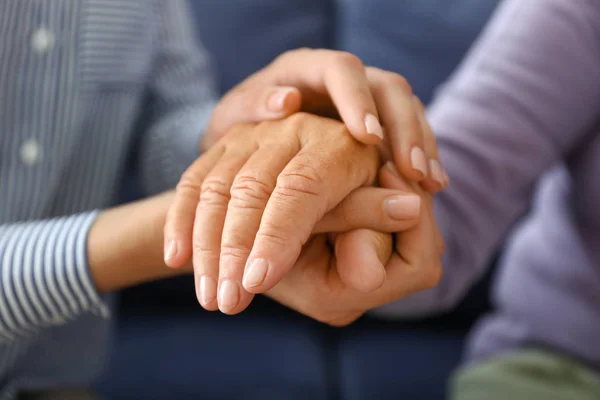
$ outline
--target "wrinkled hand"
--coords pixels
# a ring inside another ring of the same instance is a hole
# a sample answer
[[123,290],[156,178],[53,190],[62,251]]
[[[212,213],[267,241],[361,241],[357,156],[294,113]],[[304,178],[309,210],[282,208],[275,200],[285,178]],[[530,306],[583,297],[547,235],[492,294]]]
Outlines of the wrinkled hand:
[[356,228],[371,228],[386,232],[397,232],[414,225],[419,216],[420,198],[397,190],[364,187],[374,185],[380,163],[376,148],[358,142],[349,134],[343,124],[334,120],[303,113],[298,113],[283,120],[251,125],[239,125],[192,165],[182,177],[165,225],[166,263],[171,266],[181,266],[193,255],[193,261],[198,299],[204,308],[211,310],[218,308],[224,313],[235,314],[246,308],[252,299],[251,293],[261,293],[271,288],[291,269],[312,233],[352,230]]
[[299,49],[284,53],[269,65],[247,79],[225,95],[216,108],[204,137],[201,150],[208,149],[236,124],[279,119],[301,110],[323,116],[340,117],[355,138],[366,145],[380,143],[381,152],[385,159],[394,161],[401,174],[410,180],[422,182],[425,189],[433,193],[446,188],[449,179],[440,166],[434,134],[422,130],[422,106],[405,79],[398,74],[371,67],[365,67],[359,58],[349,53],[330,50]]
[[[431,195],[422,192],[417,185],[410,185],[400,177],[394,167],[389,163],[380,171],[380,180],[383,186],[420,194],[424,200],[419,222],[416,226],[396,235],[387,234],[361,229],[338,235],[333,246],[333,252],[325,234],[316,235],[305,245],[295,266],[277,285],[265,294],[274,300],[314,319],[335,326],[343,326],[353,322],[369,310],[400,299],[418,291],[434,287],[442,277],[441,257],[444,251],[444,243],[433,216]],[[387,276],[381,288],[366,293],[354,289],[354,285],[372,270],[364,267],[384,264]]]

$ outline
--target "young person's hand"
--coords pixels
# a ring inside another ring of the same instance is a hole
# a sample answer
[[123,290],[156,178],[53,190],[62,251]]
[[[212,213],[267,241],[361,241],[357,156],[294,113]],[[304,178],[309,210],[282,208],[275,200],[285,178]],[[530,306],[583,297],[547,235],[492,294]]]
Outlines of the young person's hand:
[[250,123],[284,118],[298,111],[302,111],[341,119],[355,138],[364,144],[379,144],[382,156],[387,160],[392,160],[402,175],[412,181],[422,182],[425,189],[434,193],[448,186],[448,178],[440,164],[434,135],[429,131],[425,131],[420,120],[424,117],[421,103],[414,95],[408,82],[398,74],[371,67],[365,67],[359,58],[347,52],[323,50],[299,49],[284,53],[269,65],[250,77],[226,94],[217,106],[206,131],[201,147],[202,152],[209,149],[232,127],[239,123]]

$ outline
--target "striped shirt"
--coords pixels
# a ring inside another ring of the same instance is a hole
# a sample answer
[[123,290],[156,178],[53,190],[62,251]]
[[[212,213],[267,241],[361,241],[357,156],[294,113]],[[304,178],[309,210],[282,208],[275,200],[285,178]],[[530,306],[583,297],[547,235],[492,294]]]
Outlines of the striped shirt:
[[207,58],[195,42],[184,0],[1,0],[0,5],[0,400],[12,399],[18,389],[37,389],[87,385],[101,366],[108,334],[107,303],[97,293],[90,278],[86,258],[86,236],[98,210],[114,204],[123,175],[131,169],[148,196],[174,186],[183,171],[196,157],[200,136],[214,105],[214,93]]

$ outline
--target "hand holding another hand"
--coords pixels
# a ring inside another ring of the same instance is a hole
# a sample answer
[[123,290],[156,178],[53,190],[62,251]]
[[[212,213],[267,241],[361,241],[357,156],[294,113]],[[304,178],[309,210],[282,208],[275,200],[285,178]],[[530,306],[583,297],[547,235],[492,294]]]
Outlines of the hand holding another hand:
[[[165,227],[165,255],[168,266],[179,267],[193,256],[198,300],[207,309],[234,314],[246,308],[255,293],[268,292],[269,296],[316,319],[335,324],[343,324],[356,318],[367,309],[429,287],[439,279],[441,240],[431,213],[431,199],[421,188],[434,193],[446,187],[449,179],[439,164],[435,138],[426,120],[424,108],[402,76],[362,65],[359,59],[344,52],[302,49],[286,53],[228,93],[217,106],[203,143],[206,150],[228,131],[228,135],[191,166],[182,178]],[[342,119],[348,130],[340,122],[301,113],[288,117],[300,110]],[[376,181],[377,170],[384,161],[394,161],[379,173],[380,181]],[[378,145],[379,152],[352,139],[348,132],[362,143]],[[377,183],[390,189],[368,187]],[[407,184],[400,176],[421,185]],[[387,232],[405,232],[393,236]]]
[[[441,257],[444,251],[444,243],[435,222],[431,195],[422,191],[418,185],[408,183],[400,177],[392,164],[388,162],[380,171],[380,183],[386,187],[419,194],[422,199],[421,213],[418,224],[394,235],[363,229],[358,229],[338,235],[333,243],[329,243],[327,235],[322,234],[313,236],[305,246],[294,268],[274,287],[266,293],[268,297],[313,319],[335,326],[344,326],[353,322],[369,310],[401,299],[414,293],[437,285],[442,275]],[[356,290],[361,281],[368,278],[379,265],[384,265],[386,277],[381,286],[369,291]]]
[[[228,314],[235,314],[245,309],[252,299],[251,293],[261,293],[271,288],[288,273],[295,263],[304,245],[313,233],[349,231],[356,228],[371,228],[387,232],[402,231],[417,223],[420,209],[420,196],[397,190],[367,187],[374,184],[380,162],[376,148],[359,143],[350,136],[342,123],[302,112],[283,120],[238,126],[188,169],[178,185],[176,198],[168,216],[165,228],[166,262],[172,266],[181,266],[193,255],[198,300],[208,310],[219,309]],[[384,277],[380,273],[379,281],[367,286],[381,286]]]
[[216,107],[204,137],[201,150],[207,150],[237,123],[251,123],[284,118],[299,111],[340,119],[344,122],[350,133],[360,142],[367,144],[378,144],[383,158],[394,162],[400,173],[409,180],[421,182],[424,189],[432,193],[439,191],[447,186],[448,179],[439,162],[435,137],[431,131],[424,128],[424,117],[423,106],[413,93],[410,85],[402,75],[372,67],[365,67],[359,58],[347,52],[328,50],[299,49],[286,52],[277,58],[269,65],[248,78],[226,94]]

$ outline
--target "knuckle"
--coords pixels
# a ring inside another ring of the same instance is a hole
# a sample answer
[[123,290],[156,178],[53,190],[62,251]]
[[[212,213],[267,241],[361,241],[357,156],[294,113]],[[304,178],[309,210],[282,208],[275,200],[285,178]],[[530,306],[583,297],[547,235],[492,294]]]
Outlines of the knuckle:
[[318,196],[321,194],[322,188],[324,183],[323,178],[318,170],[308,163],[298,163],[293,171],[285,171],[278,175],[276,189],[279,195],[290,197],[298,197],[299,195]]
[[363,61],[356,55],[352,53],[345,51],[337,51],[334,56],[334,64],[358,69],[364,70],[365,67]]
[[182,176],[176,187],[176,194],[181,195],[188,197],[192,196],[196,197],[201,190],[201,184],[197,183],[189,169],[188,171],[187,169]]
[[289,232],[290,229],[287,229],[283,227],[274,225],[269,223],[264,224],[264,228],[259,231],[256,236],[256,241],[273,243],[278,245],[287,247],[292,246],[301,246],[301,244],[295,243],[292,242],[293,238],[288,237],[285,232]]
[[305,112],[299,112],[290,116],[285,119],[285,123],[288,128],[293,130],[298,131],[303,127],[304,127],[306,123],[315,118],[313,115]]
[[264,205],[268,200],[271,195],[272,191],[271,187],[261,179],[247,175],[242,175],[235,178],[230,190],[230,197],[235,206],[254,209],[258,208],[262,209]]
[[218,261],[219,254],[217,249],[208,248],[194,240],[193,249],[193,257],[201,260],[214,261]]
[[230,185],[227,181],[217,177],[212,177],[207,179],[200,185],[200,201],[207,204],[220,204],[224,203],[227,204],[230,198]]
[[282,53],[274,59],[273,64],[274,65],[278,65],[284,63],[288,62],[287,61],[296,57],[300,54],[305,54],[314,51],[314,50],[307,47],[300,47],[302,48],[291,49],[293,50],[288,50]]
[[439,284],[443,276],[443,269],[442,265],[441,260],[437,260],[432,262],[427,271],[424,277],[424,287],[427,289],[433,288]]
[[231,243],[224,243],[221,245],[221,249],[220,253],[221,257],[230,257],[236,259],[245,261],[250,253],[251,249],[249,246],[243,244],[243,240],[240,238]]
[[384,80],[387,85],[390,85],[401,89],[404,93],[412,95],[413,91],[412,87],[406,78],[402,75],[391,72],[386,72],[384,75]]

